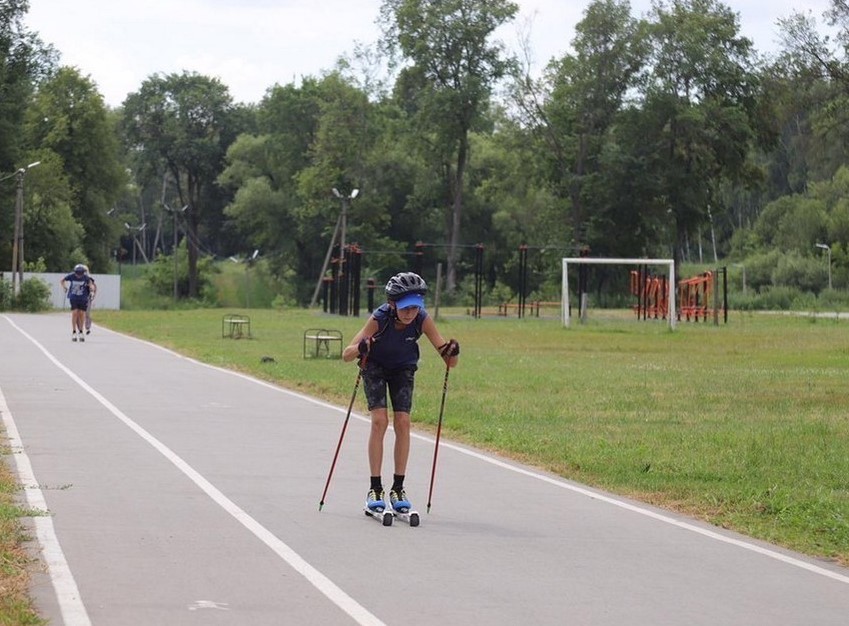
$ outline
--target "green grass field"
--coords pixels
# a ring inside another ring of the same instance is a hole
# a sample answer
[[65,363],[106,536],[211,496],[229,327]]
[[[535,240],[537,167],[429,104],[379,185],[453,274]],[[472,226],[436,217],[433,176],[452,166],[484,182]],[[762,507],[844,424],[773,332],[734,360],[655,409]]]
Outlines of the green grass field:
[[[458,311],[445,315],[437,322],[443,334],[461,341],[461,364],[451,372],[443,425],[443,436],[509,456],[574,480],[661,506],[808,554],[849,564],[849,321],[733,312],[727,325],[681,322],[673,333],[660,321],[607,320],[564,328],[557,319],[469,318]],[[309,328],[339,329],[347,340],[361,327],[365,318],[342,318],[303,310],[203,309],[170,311],[96,311],[95,323],[164,345],[205,362],[238,370],[347,407],[356,375],[355,365],[331,359],[304,359],[304,332]],[[424,341],[413,415],[417,428],[433,431],[437,422],[444,374],[444,363]],[[222,339],[222,316],[230,312],[250,315],[253,339]],[[366,412],[361,392],[355,410]],[[323,466],[331,459],[315,459]]]
[[[462,347],[460,366],[451,372],[442,435],[501,453],[569,478],[665,507],[800,551],[849,564],[849,387],[849,322],[801,317],[734,313],[726,325],[683,323],[672,333],[663,322],[605,321],[563,328],[557,319],[470,318],[444,314],[438,323],[443,335],[458,338]],[[251,316],[253,339],[234,340],[221,338],[221,318],[228,309],[167,312],[97,312],[97,323],[148,339],[210,363],[236,369],[346,406],[356,377],[355,365],[335,360],[304,359],[304,331],[308,328],[340,329],[347,341],[365,321],[298,310],[231,310]],[[424,344],[413,419],[420,428],[433,430],[437,421],[445,366],[429,346]],[[356,408],[366,412],[361,393]],[[261,363],[263,355],[273,357],[275,363]]]

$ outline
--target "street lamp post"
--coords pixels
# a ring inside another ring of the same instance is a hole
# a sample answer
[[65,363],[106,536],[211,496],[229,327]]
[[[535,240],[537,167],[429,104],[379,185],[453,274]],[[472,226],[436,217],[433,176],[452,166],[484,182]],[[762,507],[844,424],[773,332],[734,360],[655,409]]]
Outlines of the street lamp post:
[[177,219],[178,213],[181,214],[185,212],[188,208],[188,204],[184,205],[179,211],[173,209],[165,203],[163,203],[166,210],[173,214],[173,242],[172,253],[174,257],[173,290],[173,294],[174,302],[176,303],[178,299],[178,259],[177,254],[178,238]]
[[828,270],[828,287],[830,291],[832,288],[832,278],[831,249],[829,245],[820,243],[816,243],[815,246],[818,248],[826,250],[827,254]]
[[134,227],[125,222],[125,227],[128,231],[136,231],[131,235],[134,243],[133,252],[133,265],[136,265],[136,249],[138,248],[141,252],[146,264],[149,262],[145,252],[138,240],[137,235],[141,233],[146,227],[146,223],[144,223],[140,226]]
[[[345,196],[340,193],[337,188],[333,188],[332,191],[335,197],[339,198],[342,204],[341,219],[340,244],[340,267],[339,272],[340,286],[346,284],[347,275],[345,269],[345,253],[347,220],[347,213],[351,200],[357,197],[359,190],[354,188],[349,196]],[[348,289],[339,289],[339,303],[345,303],[345,307],[340,307],[340,313],[348,314],[347,300],[348,298]]]
[[12,262],[12,291],[16,296],[23,279],[24,251],[23,245],[24,243],[24,226],[23,213],[24,191],[24,178],[27,171],[31,168],[40,165],[40,161],[36,161],[23,168],[18,169],[15,174],[17,179],[17,188],[15,210]]

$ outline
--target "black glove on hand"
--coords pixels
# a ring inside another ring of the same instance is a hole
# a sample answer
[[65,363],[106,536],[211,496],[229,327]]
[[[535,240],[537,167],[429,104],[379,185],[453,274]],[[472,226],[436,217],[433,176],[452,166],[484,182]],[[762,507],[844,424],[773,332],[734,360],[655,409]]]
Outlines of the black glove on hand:
[[440,352],[443,358],[447,358],[459,355],[460,351],[459,343],[454,339],[449,339],[449,341],[440,348]]
[[364,357],[367,356],[371,348],[371,344],[373,343],[373,339],[370,337],[366,337],[361,339],[358,345],[358,352],[360,357]]

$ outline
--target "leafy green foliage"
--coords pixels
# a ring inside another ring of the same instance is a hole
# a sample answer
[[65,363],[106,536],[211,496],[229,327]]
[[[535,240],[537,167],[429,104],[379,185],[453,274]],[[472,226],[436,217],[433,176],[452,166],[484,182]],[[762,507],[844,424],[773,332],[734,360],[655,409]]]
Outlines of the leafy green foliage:
[[166,76],[154,75],[147,79],[138,92],[129,95],[125,103],[123,132],[137,159],[136,165],[145,180],[161,180],[161,173],[166,173],[176,182],[179,202],[189,207],[184,214],[188,238],[188,297],[199,297],[201,287],[198,264],[201,232],[201,225],[214,224],[223,207],[223,200],[214,183],[221,172],[224,154],[239,132],[229,90],[219,80],[188,72]]
[[[40,187],[43,201],[41,223],[50,225],[47,231],[53,235],[51,239],[43,242],[40,254],[50,259],[51,264],[59,262],[66,266],[75,260],[68,258],[56,259],[57,254],[49,252],[60,237],[67,240],[60,248],[66,255],[75,240],[81,239],[81,247],[93,271],[106,271],[110,257],[110,243],[115,238],[116,226],[107,213],[117,200],[126,181],[126,176],[119,152],[119,142],[109,121],[102,97],[91,79],[82,76],[76,68],[62,67],[41,86],[27,110],[26,123],[27,133],[43,163],[52,163],[51,170],[35,168],[26,176],[42,181],[59,182],[61,186],[54,188],[45,184]],[[75,223],[67,223],[67,212],[69,207]],[[37,236],[43,231],[32,228],[31,233]]]
[[49,310],[52,306],[50,302],[50,287],[42,280],[38,278],[31,278],[23,281],[20,285],[20,290],[17,297],[16,308],[31,313],[39,312]]

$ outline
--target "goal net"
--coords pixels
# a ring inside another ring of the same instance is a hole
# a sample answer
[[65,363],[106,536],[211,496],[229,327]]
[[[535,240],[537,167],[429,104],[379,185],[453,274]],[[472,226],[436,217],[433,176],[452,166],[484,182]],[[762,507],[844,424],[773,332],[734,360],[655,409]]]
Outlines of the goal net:
[[[609,265],[666,266],[668,273],[668,310],[667,319],[671,329],[675,328],[676,317],[674,269],[674,260],[668,259],[642,259],[573,257],[562,259],[562,303],[561,310],[563,325],[569,327],[571,315],[570,305],[569,265]],[[578,302],[579,310],[585,311],[587,302],[580,299],[586,297],[586,293],[581,293]]]

